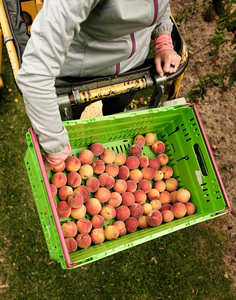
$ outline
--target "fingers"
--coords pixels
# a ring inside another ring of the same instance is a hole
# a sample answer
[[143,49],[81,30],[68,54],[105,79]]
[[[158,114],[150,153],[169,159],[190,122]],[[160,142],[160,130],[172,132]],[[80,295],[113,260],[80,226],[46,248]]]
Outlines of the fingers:
[[[159,74],[162,78],[164,74],[165,73],[172,73],[176,72],[179,66],[181,59],[181,58],[176,52],[171,50],[166,50],[168,51],[163,51],[159,53],[155,56],[155,60],[156,70]],[[163,65],[162,67],[162,63],[164,63]]]
[[162,62],[160,57],[159,56],[155,58],[155,64],[157,73],[161,76],[159,77],[163,77],[164,76],[164,72],[162,68]]

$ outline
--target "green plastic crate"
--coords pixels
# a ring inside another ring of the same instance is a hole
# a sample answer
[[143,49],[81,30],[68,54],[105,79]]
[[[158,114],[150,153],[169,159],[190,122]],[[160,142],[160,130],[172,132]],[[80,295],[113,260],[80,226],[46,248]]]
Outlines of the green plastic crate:
[[[25,157],[25,162],[36,205],[49,252],[52,259],[60,261],[62,268],[67,269],[78,267],[148,241],[198,223],[224,214],[231,209],[225,190],[198,113],[195,105],[183,105],[137,111],[102,117],[63,122],[68,131],[73,156],[77,154],[94,142],[101,142],[105,148],[111,148],[116,152],[123,152],[127,153],[136,135],[151,132],[157,134],[158,139],[163,141],[167,147],[165,152],[169,157],[168,165],[172,167],[179,186],[188,189],[191,193],[191,201],[196,205],[196,211],[194,215],[175,220],[169,223],[164,223],[157,227],[144,229],[128,234],[113,241],[109,241],[69,254],[66,248],[60,222],[55,207],[49,185],[51,173],[47,176],[43,165],[41,151],[35,134],[32,129],[26,134],[28,145]],[[145,145],[142,153],[150,158],[156,155]]]

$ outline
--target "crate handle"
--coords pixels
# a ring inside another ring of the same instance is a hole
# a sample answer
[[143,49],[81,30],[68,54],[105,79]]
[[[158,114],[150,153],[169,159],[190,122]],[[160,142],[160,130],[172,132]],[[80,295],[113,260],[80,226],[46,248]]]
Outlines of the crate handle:
[[199,165],[203,176],[207,176],[208,175],[208,171],[205,160],[204,158],[200,147],[199,144],[195,143],[193,147],[194,149],[195,155],[196,153],[196,157],[198,161],[198,163]]

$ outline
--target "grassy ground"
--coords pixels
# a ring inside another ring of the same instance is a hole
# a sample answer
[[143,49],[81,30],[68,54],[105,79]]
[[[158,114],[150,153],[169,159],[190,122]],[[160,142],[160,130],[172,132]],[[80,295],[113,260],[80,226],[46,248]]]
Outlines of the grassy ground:
[[0,137],[1,141],[0,152],[0,198],[1,204],[0,217],[1,223],[0,256],[0,299],[12,299],[122,299],[236,299],[231,290],[231,284],[223,258],[223,252],[227,246],[227,237],[214,229],[214,220],[195,225],[155,240],[116,254],[74,270],[63,270],[58,262],[52,261],[49,255],[28,179],[23,159],[27,147],[25,136],[30,124],[25,112],[23,101],[16,89],[4,48],[3,71],[3,78],[5,86],[0,92]]

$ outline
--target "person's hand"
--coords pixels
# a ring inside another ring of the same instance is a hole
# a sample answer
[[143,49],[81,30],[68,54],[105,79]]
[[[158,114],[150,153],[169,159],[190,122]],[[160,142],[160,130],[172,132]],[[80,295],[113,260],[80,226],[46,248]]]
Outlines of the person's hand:
[[161,77],[165,76],[164,75],[164,73],[172,73],[176,72],[181,60],[181,57],[173,50],[164,50],[160,52],[159,51],[156,55],[155,53],[155,60],[154,58],[156,69],[156,70]]

